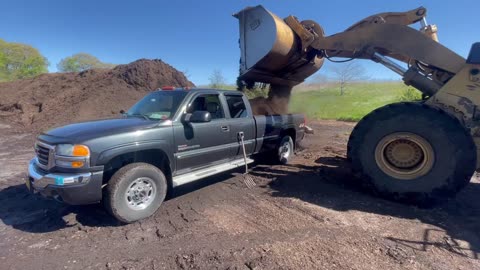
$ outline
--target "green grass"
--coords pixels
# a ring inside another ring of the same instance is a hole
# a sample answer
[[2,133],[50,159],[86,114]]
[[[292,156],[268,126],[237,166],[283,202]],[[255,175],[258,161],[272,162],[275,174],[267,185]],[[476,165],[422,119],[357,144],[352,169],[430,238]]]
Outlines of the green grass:
[[361,83],[351,84],[347,86],[346,93],[341,97],[339,87],[334,86],[322,89],[309,91],[304,92],[300,90],[295,90],[292,95],[290,106],[290,111],[294,112],[303,113],[310,119],[331,119],[347,121],[357,121],[370,112],[375,109],[388,104],[402,100],[405,95],[405,92],[410,91],[407,86],[400,82],[391,82],[386,83]]

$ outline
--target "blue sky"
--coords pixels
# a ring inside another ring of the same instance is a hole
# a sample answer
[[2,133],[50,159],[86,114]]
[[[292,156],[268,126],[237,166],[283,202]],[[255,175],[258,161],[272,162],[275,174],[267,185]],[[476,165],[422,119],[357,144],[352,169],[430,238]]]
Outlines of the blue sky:
[[[221,69],[229,83],[234,83],[238,72],[239,49],[238,44],[238,21],[230,15],[248,6],[261,4],[281,17],[285,17],[291,14],[301,19],[313,19],[322,25],[328,35],[341,31],[363,18],[376,13],[387,11],[406,11],[422,5],[428,8],[428,21],[438,25],[440,41],[449,48],[466,57],[472,43],[480,40],[480,28],[475,26],[478,20],[478,0],[439,1],[435,0],[382,1],[374,0],[327,1],[321,0],[271,0],[267,1],[233,0],[202,1],[198,0],[155,1],[139,0],[134,1],[88,0],[75,1],[61,0],[40,1],[36,0],[2,0],[0,12],[0,39],[30,44],[39,49],[50,61],[50,71],[55,72],[57,63],[64,57],[80,52],[85,52],[95,55],[102,61],[121,64],[130,62],[140,58],[160,58],[182,71],[188,70],[191,80],[199,85],[208,83],[208,78],[214,69]],[[381,66],[371,63],[364,63],[372,79],[397,79],[397,75]],[[319,73],[325,73],[329,69],[322,69]]]

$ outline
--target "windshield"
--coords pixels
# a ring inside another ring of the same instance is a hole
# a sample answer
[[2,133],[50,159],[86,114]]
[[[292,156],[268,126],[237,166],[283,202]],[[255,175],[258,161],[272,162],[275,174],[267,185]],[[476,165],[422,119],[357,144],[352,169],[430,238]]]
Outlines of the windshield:
[[157,91],[149,94],[135,104],[126,114],[126,116],[138,117],[138,116],[153,120],[162,120],[171,119],[174,115],[178,107],[186,95],[187,93],[183,91]]

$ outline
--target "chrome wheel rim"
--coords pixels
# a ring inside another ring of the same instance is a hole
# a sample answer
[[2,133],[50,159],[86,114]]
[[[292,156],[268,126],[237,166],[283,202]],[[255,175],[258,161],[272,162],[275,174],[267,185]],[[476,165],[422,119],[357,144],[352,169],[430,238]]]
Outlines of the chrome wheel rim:
[[286,141],[280,146],[279,151],[280,158],[285,158],[286,160],[289,156],[291,152],[291,149],[289,141]]
[[155,198],[157,189],[155,182],[150,178],[146,177],[142,177],[136,179],[130,184],[125,193],[125,199],[128,205],[131,209],[138,210],[142,210],[148,207],[152,203]]
[[433,148],[429,142],[422,137],[416,134],[404,132],[398,132],[385,136],[377,145],[375,151],[375,159],[378,166],[383,172],[392,177],[403,180],[411,180],[416,179],[428,173],[433,167],[435,156]]

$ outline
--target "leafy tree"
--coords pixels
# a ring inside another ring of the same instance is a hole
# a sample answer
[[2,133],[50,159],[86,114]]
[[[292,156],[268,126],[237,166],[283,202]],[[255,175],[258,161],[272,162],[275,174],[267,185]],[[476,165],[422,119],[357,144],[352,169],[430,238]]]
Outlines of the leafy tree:
[[8,80],[8,76],[6,68],[7,66],[7,57],[5,53],[3,47],[4,48],[6,43],[5,41],[0,39],[0,49],[1,47],[0,52],[0,82],[2,81],[6,81]]
[[42,56],[38,50],[29,45],[20,43],[8,42],[0,39],[0,81],[10,81],[27,78],[34,77],[40,74],[48,72],[47,68],[49,64],[47,59],[43,56]]
[[258,97],[262,97],[266,98],[268,95],[269,89],[268,84],[264,83],[249,82],[245,82],[240,79],[239,75],[236,80],[236,86],[237,86],[236,90],[244,92],[248,99],[252,99]]
[[243,91],[248,98],[251,99],[258,97],[264,97],[264,98],[268,97],[269,89],[269,85],[264,83],[256,83],[250,88],[244,88]]
[[217,69],[215,69],[212,74],[209,78],[210,84],[209,86],[212,88],[217,89],[221,88],[226,84],[226,80],[221,71]]
[[65,58],[60,61],[57,65],[57,69],[61,72],[79,72],[90,69],[107,68],[112,68],[116,66],[113,64],[101,62],[98,58],[92,55],[85,53],[78,53],[71,56]]

